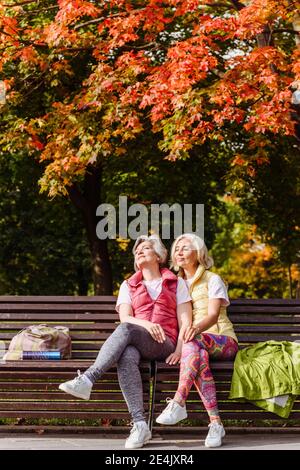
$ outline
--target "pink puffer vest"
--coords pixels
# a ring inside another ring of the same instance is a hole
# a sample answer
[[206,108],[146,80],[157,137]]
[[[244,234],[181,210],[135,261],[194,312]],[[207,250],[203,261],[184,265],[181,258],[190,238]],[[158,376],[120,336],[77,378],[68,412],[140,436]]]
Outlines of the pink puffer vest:
[[177,343],[178,332],[177,309],[177,304],[176,295],[178,279],[168,268],[161,269],[162,281],[162,288],[161,292],[156,300],[152,299],[143,283],[142,272],[140,271],[137,272],[127,280],[127,282],[131,296],[134,317],[157,323],[161,325],[166,335],[171,339],[173,343]]

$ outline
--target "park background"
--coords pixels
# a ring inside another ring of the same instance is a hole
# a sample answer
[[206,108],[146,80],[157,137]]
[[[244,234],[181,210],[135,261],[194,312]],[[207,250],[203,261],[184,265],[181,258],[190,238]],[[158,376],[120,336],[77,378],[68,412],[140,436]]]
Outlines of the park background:
[[102,241],[96,238],[96,209],[103,201],[118,207],[120,196],[128,196],[128,204],[205,204],[205,240],[215,260],[215,270],[227,281],[231,298],[294,298],[300,296],[300,212],[299,105],[294,97],[300,82],[299,47],[299,2],[283,0],[224,1],[158,0],[141,1],[6,0],[0,2],[0,79],[6,90],[6,97],[0,107],[0,295],[88,295],[117,293],[121,281],[133,271],[132,252],[133,240],[121,239]]

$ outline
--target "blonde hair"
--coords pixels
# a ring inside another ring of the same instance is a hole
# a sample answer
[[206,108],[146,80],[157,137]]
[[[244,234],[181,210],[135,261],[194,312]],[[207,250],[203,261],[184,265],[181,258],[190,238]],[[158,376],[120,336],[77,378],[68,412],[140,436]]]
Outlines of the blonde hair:
[[203,239],[198,236],[194,234],[189,233],[185,233],[176,238],[172,245],[171,250],[171,266],[175,271],[179,271],[180,267],[176,264],[175,257],[175,250],[177,245],[179,241],[185,238],[189,240],[193,246],[197,253],[197,259],[198,263],[206,269],[210,269],[214,263],[213,258],[208,254],[208,250]]
[[[146,241],[150,242],[155,252],[159,259],[159,264],[162,265],[166,263],[168,254],[166,247],[163,244],[159,236],[154,234],[149,236],[145,235],[139,236],[136,241],[133,247],[132,253],[135,255],[135,252],[138,246],[142,243]],[[134,260],[134,266],[135,272],[139,270]]]

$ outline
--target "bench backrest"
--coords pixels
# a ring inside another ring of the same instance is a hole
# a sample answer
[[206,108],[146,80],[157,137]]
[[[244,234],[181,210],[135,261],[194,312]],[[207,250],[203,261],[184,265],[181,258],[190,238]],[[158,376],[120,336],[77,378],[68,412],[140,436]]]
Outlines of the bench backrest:
[[[8,345],[12,337],[24,327],[33,324],[46,323],[64,325],[69,326],[72,339],[73,359],[93,359],[103,342],[115,328],[119,320],[115,307],[116,298],[112,296],[92,296],[88,297],[72,296],[59,297],[51,296],[1,296],[0,301],[0,339]],[[270,339],[296,341],[300,339],[300,300],[274,299],[241,299],[232,301],[228,309],[228,314],[235,327],[241,346]]]
[[228,309],[228,314],[234,325],[241,347],[261,341],[266,341],[272,339],[280,341],[291,341],[300,340],[300,299],[241,299],[232,301]]
[[69,327],[72,340],[72,359],[76,359],[81,360],[85,359],[90,361],[95,358],[104,340],[111,334],[119,320],[115,307],[115,297],[111,296],[93,297],[81,297],[71,296],[61,297],[49,296],[45,297],[37,296],[2,296],[0,299],[0,340],[4,341],[7,348],[12,337],[22,329],[29,325],[45,323],[56,325],[64,325]]

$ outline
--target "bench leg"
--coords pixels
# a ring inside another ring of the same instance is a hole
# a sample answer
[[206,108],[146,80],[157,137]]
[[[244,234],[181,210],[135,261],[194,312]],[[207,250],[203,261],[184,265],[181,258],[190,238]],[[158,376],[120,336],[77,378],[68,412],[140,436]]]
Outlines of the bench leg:
[[150,431],[152,432],[154,416],[154,405],[155,401],[156,381],[156,376],[157,366],[156,361],[151,361],[150,366],[151,388],[152,386],[150,397],[151,397],[150,402],[148,424]]

